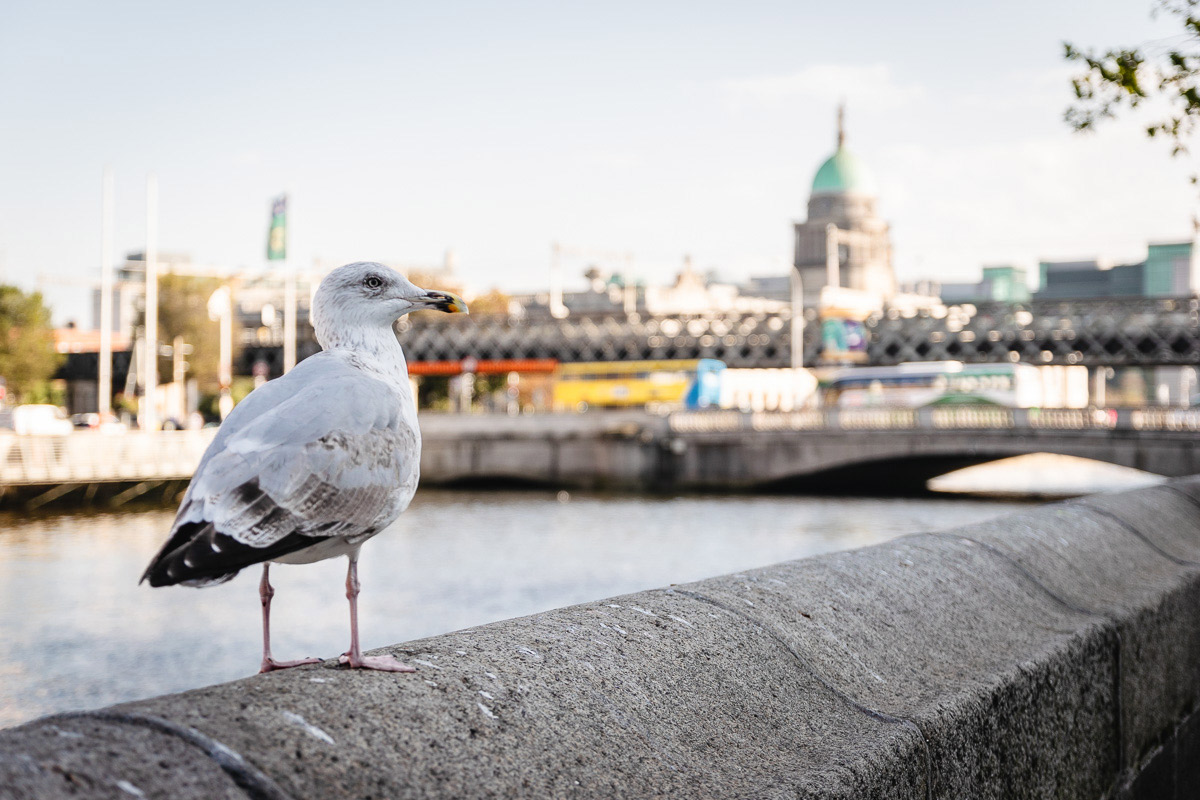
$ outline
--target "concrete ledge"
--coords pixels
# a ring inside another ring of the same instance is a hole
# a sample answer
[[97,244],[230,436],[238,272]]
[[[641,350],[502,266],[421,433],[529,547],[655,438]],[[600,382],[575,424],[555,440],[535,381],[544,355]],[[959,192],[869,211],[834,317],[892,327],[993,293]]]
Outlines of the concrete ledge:
[[354,674],[328,663],[115,707],[95,715],[62,715],[0,732],[0,797],[413,797],[1128,798],[1186,796],[1200,747],[1200,727],[1191,716],[1200,693],[1200,479],[1184,479],[1165,486],[1047,506],[1001,520],[540,614],[394,646],[390,651],[422,667],[418,675]]

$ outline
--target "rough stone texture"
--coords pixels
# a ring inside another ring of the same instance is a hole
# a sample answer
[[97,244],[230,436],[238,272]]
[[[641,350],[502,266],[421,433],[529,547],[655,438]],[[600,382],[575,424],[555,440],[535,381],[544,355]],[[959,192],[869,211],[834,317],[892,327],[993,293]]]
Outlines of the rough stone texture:
[[[348,671],[327,663],[119,706],[106,713],[167,721],[158,728],[83,717],[53,717],[0,733],[0,798],[130,797],[126,782],[149,797],[433,798],[438,797],[1072,798],[1194,796],[1200,752],[1200,725],[1195,714],[1200,680],[1200,479],[1046,507],[996,521],[539,614],[389,648],[421,669],[415,676]],[[244,758],[250,781],[212,759],[230,751]]]
[[935,797],[1098,796],[1116,770],[1114,635],[1094,617],[1066,607],[1004,559],[974,542],[923,534],[854,553],[839,553],[703,582],[694,588],[713,602],[776,630],[826,680],[862,705],[916,723],[929,745]]
[[1065,604],[1090,612],[1107,621],[1119,639],[1121,766],[1133,769],[1197,701],[1200,683],[1200,570],[1182,556],[1200,552],[1200,510],[1181,493],[1197,485],[1190,480],[1163,487],[1114,494],[1044,507],[1039,510],[940,534],[949,537],[967,537],[1000,552]]
[[416,642],[391,650],[422,669],[418,676],[395,676],[327,669],[292,671],[190,693],[186,699],[162,698],[130,707],[188,724],[246,754],[294,796],[403,797],[576,796],[920,797],[924,792],[924,761],[918,732],[859,712],[826,687],[772,634],[708,603],[653,591]]
[[1192,712],[1159,747],[1154,748],[1137,772],[1132,772],[1116,794],[1117,800],[1194,800],[1200,792],[1200,746],[1200,713]]
[[15,729],[0,731],[0,798],[51,798],[70,797],[130,800],[137,797],[188,800],[243,800],[246,796],[232,778],[201,750],[183,740],[143,726],[76,716],[49,717]]

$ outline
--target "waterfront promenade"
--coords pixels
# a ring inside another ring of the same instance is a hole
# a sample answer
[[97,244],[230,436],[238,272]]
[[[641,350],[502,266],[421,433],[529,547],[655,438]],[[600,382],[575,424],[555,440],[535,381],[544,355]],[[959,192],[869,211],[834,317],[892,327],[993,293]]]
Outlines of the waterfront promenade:
[[[1101,409],[1017,409],[966,406],[916,409],[900,408],[816,409],[787,412],[696,411],[660,415],[637,411],[523,415],[422,413],[422,480],[427,486],[480,482],[518,482],[566,487],[652,490],[851,489],[866,479],[898,491],[920,490],[925,481],[955,469],[1017,455],[1044,452],[1083,457],[1173,477],[1200,473],[1200,408]],[[0,487],[8,504],[37,507],[60,500],[99,501],[115,506],[156,491],[175,496],[192,473],[216,429],[195,431],[131,432],[110,435],[84,431],[57,437],[0,435]]]
[[95,711],[53,716],[0,732],[0,787],[16,799],[52,797],[274,798],[329,797],[613,797],[1004,798],[1120,798],[1124,800],[1181,797],[1200,782],[1196,710],[1200,686],[1200,479],[1186,479],[1163,486],[1057,504],[959,528],[540,613],[384,648],[420,668],[415,676],[346,671],[329,662]]

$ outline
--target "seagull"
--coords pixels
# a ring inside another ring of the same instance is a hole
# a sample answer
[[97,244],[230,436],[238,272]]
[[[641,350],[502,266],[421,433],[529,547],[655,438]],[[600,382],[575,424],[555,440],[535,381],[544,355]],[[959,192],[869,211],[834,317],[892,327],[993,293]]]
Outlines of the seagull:
[[391,656],[363,656],[359,643],[357,601],[360,589],[356,566],[362,543],[389,526],[408,506],[418,485],[421,441],[405,358],[392,324],[400,317],[419,308],[467,314],[466,304],[453,293],[421,289],[382,263],[357,262],[334,269],[318,286],[310,315],[321,351],[282,376],[257,388],[233,409],[204,454],[181,503],[169,537],[141,578],[153,587],[179,584],[201,588],[226,582],[247,566],[262,563],[260,590],[263,636],[261,673],[321,661],[314,658],[277,662],[270,650],[271,563],[304,564],[344,555],[349,560],[345,589],[350,611],[350,649],[338,659],[350,667],[396,672],[416,671]]

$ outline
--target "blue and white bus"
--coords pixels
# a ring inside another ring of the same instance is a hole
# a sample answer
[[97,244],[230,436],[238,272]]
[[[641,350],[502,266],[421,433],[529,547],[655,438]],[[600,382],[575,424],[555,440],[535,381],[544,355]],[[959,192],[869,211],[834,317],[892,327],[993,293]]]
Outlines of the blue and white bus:
[[1020,363],[970,364],[946,361],[909,363],[885,367],[865,367],[840,370],[821,384],[822,404],[831,407],[851,408],[876,406],[915,407],[951,404],[981,404],[1011,407],[1036,407],[1042,405],[1042,382],[1036,367]]

